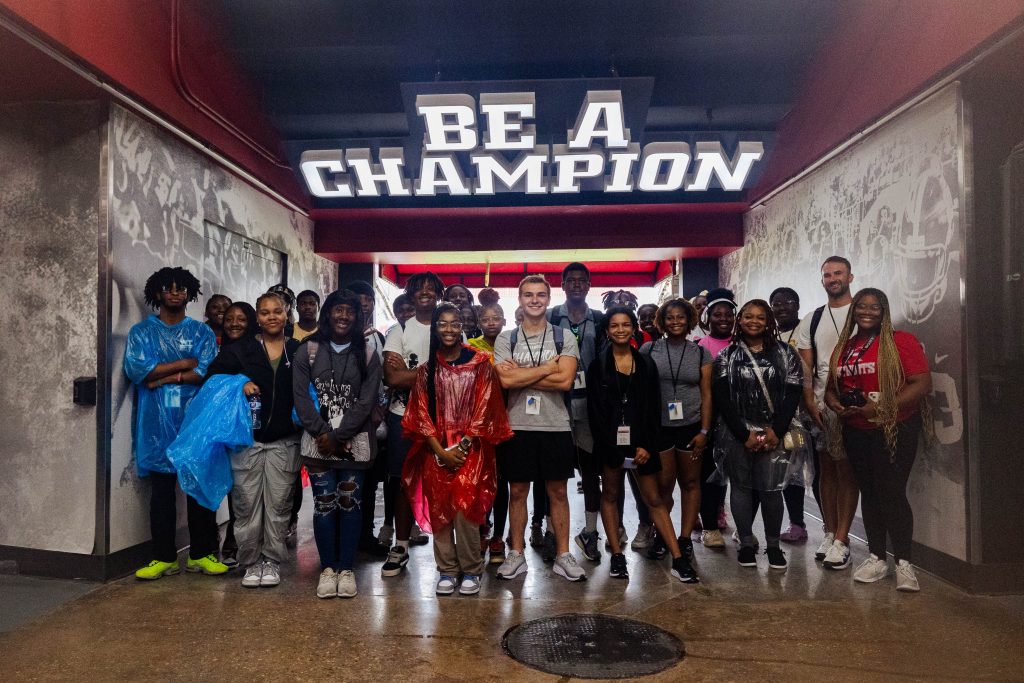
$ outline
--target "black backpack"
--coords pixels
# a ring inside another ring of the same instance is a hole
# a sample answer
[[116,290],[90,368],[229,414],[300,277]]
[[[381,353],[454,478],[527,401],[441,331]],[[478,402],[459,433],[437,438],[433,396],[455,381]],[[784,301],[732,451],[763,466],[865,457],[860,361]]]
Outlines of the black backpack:
[[818,378],[818,353],[815,336],[818,327],[821,321],[825,307],[824,305],[814,310],[811,320],[810,329],[810,333],[812,356],[812,372],[814,377]]

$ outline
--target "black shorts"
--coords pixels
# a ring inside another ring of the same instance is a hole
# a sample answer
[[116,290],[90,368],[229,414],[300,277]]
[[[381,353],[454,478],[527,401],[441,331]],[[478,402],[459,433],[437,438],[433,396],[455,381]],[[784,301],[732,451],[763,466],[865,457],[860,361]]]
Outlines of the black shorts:
[[686,425],[667,427],[663,425],[661,428],[659,451],[663,452],[670,449],[684,450],[688,450],[688,445],[700,432],[701,424],[700,421]]
[[566,480],[573,477],[576,457],[575,447],[571,432],[516,431],[511,439],[498,446],[496,455],[499,476],[510,482],[531,482],[539,480],[549,481]]
[[[609,468],[616,469],[622,466],[626,457],[634,455],[636,451],[636,447],[632,446],[627,447],[623,446],[604,451],[601,460],[603,465]],[[651,475],[659,473],[662,470],[659,452],[651,453],[647,461],[641,465],[637,465],[634,471],[638,474],[643,475]]]

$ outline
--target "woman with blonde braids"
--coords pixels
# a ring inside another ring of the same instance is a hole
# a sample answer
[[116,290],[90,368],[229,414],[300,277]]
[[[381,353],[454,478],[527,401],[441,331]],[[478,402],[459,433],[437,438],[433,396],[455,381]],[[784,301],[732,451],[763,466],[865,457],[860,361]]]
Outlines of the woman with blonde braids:
[[911,334],[893,330],[888,299],[880,289],[864,288],[853,297],[852,308],[832,356],[825,402],[843,420],[842,441],[860,489],[863,519],[871,554],[854,573],[854,581],[871,584],[887,576],[886,533],[891,538],[896,565],[896,586],[898,591],[919,591],[919,585],[911,563],[911,544],[913,532],[913,515],[906,493],[907,482],[916,456],[925,398],[931,390],[931,375],[921,343]]

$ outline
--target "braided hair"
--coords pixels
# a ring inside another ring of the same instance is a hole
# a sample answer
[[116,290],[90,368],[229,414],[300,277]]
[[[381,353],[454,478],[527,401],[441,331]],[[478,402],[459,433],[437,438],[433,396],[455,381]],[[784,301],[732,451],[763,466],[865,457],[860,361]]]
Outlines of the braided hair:
[[441,301],[433,312],[430,325],[430,337],[426,376],[426,381],[428,400],[428,409],[432,422],[437,422],[437,403],[436,380],[437,356],[440,346],[440,341],[437,331],[437,324],[440,316],[444,313],[454,314],[458,320],[461,320],[461,313],[455,305],[446,301]]
[[[629,308],[634,312],[637,310],[639,304],[636,295],[627,290],[612,290],[602,293],[602,305],[606,312],[614,306],[621,306]],[[621,304],[618,303],[620,295],[623,300]]]

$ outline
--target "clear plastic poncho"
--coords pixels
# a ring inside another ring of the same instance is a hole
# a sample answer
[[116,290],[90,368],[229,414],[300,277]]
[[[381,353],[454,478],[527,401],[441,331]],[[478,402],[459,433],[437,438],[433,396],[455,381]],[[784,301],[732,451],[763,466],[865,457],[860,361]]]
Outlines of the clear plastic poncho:
[[176,470],[181,489],[206,508],[216,510],[233,485],[233,476],[229,458],[233,452],[253,445],[252,415],[249,403],[243,392],[244,385],[251,380],[244,375],[215,375],[207,381],[189,404],[177,438],[167,449],[167,457]]
[[[771,395],[771,408],[755,372],[751,359],[740,344],[732,344],[720,353],[714,362],[713,379],[715,383],[725,380],[729,390],[729,410],[739,416],[748,430],[766,429],[771,426],[775,409],[780,410],[786,402],[801,397],[804,385],[803,364],[796,352],[786,344],[774,344],[771,353],[758,357],[758,366]],[[729,428],[724,417],[720,417],[715,431],[714,456],[717,468],[710,480],[722,484],[728,483],[759,491],[778,491],[792,483],[803,480],[803,466],[811,451],[809,434],[788,451],[784,446],[784,433],[776,435],[780,438],[779,448],[771,452],[753,452],[747,450],[743,441],[738,440]],[[795,416],[789,428],[802,428]]]
[[206,324],[187,317],[178,324],[171,326],[165,324],[155,314],[132,327],[128,336],[124,360],[124,369],[128,377],[136,386],[136,418],[134,438],[137,471],[141,478],[153,471],[171,473],[176,471],[166,454],[167,448],[177,436],[189,402],[199,389],[197,385],[167,384],[149,390],[144,379],[159,364],[189,358],[196,358],[199,364],[193,371],[203,377],[217,353],[216,336]]

